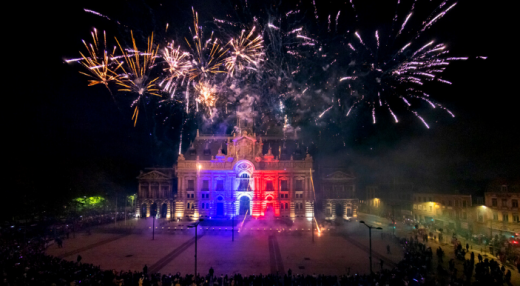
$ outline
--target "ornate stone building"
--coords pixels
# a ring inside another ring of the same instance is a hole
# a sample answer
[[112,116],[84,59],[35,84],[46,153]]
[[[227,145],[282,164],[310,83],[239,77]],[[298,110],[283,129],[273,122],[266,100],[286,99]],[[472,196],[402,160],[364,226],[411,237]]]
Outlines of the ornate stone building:
[[155,207],[157,211],[158,216],[162,218],[171,218],[173,213],[174,203],[173,183],[174,173],[174,168],[150,168],[145,172],[141,172],[137,178],[139,182],[136,215],[139,217],[149,217],[152,208]]
[[324,211],[325,219],[330,220],[336,219],[337,217],[341,217],[345,218],[350,217],[357,217],[357,213],[358,199],[356,198],[355,177],[353,174],[346,172],[336,170],[335,172],[324,170],[321,179],[321,188],[319,197]]
[[[313,205],[315,197],[311,183],[313,159],[305,150],[295,133],[288,136],[257,136],[253,131],[253,123],[246,120],[240,120],[232,135],[197,134],[195,140],[184,154],[179,155],[177,164],[172,168],[177,179],[177,194],[173,204],[173,195],[162,198],[144,198],[146,191],[138,193],[142,209],[140,213],[144,213],[144,204],[159,202],[161,212],[165,203],[167,210],[166,217],[179,218],[227,218],[234,214],[241,215],[286,217],[293,218],[302,217],[310,219],[313,215]],[[173,174],[163,170],[156,170],[139,176],[140,190],[156,186],[157,182],[147,178],[155,176],[164,183],[160,185],[166,190],[166,180],[171,182]],[[149,215],[149,206],[147,205],[147,215]]]

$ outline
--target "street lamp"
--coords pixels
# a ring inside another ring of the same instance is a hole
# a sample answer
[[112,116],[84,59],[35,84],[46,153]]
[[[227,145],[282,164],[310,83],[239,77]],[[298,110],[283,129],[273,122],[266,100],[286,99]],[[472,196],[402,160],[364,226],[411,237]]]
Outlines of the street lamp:
[[234,218],[236,214],[236,204],[237,200],[236,199],[232,201],[233,205],[232,223],[232,242],[234,242],[234,226],[235,226],[234,222]]
[[152,227],[152,240],[154,240],[155,226],[155,220],[157,213],[157,205],[158,204],[154,203],[150,206],[150,214],[152,217],[153,226]]
[[314,209],[315,211],[314,205],[314,201],[309,202],[311,203],[312,213],[311,227],[312,237],[312,241],[314,244]]
[[380,227],[375,227],[368,225],[363,221],[360,221],[360,223],[361,223],[368,227],[369,231],[369,254],[370,270],[370,274],[372,274],[372,254],[371,237],[371,232],[372,228],[376,229],[377,230],[382,230],[382,228]]
[[198,238],[197,233],[198,226],[203,220],[204,219],[199,219],[198,222],[197,222],[192,225],[187,226],[187,228],[195,228],[195,244],[194,267],[194,279],[196,279],[197,275],[197,242]]

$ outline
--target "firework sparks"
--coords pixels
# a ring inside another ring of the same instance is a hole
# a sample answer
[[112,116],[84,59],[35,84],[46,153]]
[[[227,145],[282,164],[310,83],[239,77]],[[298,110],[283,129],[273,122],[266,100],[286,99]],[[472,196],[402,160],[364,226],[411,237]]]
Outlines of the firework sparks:
[[168,75],[162,80],[160,85],[163,86],[166,91],[171,92],[171,97],[173,98],[175,89],[177,88],[178,80],[183,80],[186,76],[192,67],[189,53],[181,51],[179,45],[176,49],[173,42],[163,49],[163,57],[168,66],[168,67],[163,70],[168,72]]
[[263,56],[263,38],[259,35],[253,38],[252,37],[256,27],[253,27],[250,32],[246,35],[244,30],[242,30],[240,37],[230,40],[229,45],[231,46],[231,50],[230,56],[225,59],[225,65],[228,71],[231,76],[235,73],[243,70],[249,66],[258,66]]
[[110,82],[116,82],[120,80],[120,76],[115,72],[120,68],[122,64],[112,60],[112,54],[109,55],[106,49],[106,33],[103,31],[103,40],[101,43],[98,37],[96,28],[91,34],[94,43],[88,44],[84,41],[83,42],[88,53],[88,56],[80,52],[82,58],[80,59],[67,60],[66,62],[70,62],[79,60],[82,66],[84,66],[89,73],[81,72],[80,73],[89,77],[89,82],[88,86],[94,86],[92,85],[102,84],[110,91],[108,86]]
[[209,111],[210,117],[212,116],[212,109],[215,105],[217,99],[216,94],[216,90],[215,86],[211,85],[206,82],[200,82],[194,86],[197,92],[197,95],[196,102],[200,103],[207,107]]
[[[156,56],[159,46],[154,49],[153,38],[153,34],[148,39],[147,51],[143,53],[137,52],[130,55],[126,49],[123,49],[116,37],[116,41],[122,53],[126,65],[122,67],[124,74],[116,83],[122,87],[118,91],[125,91],[135,93],[139,96],[137,98],[130,106],[135,107],[133,117],[135,127],[139,113],[139,104],[142,98],[148,94],[158,96],[160,97],[159,90],[155,83],[158,79],[158,77],[152,79],[149,75],[151,69],[155,63]],[[131,32],[131,36],[133,47],[133,51],[138,51],[136,43],[132,31]]]
[[189,72],[189,80],[202,79],[207,79],[211,73],[212,74],[225,73],[225,71],[219,70],[224,61],[227,50],[225,50],[221,47],[217,38],[214,38],[214,33],[212,32],[210,37],[205,41],[203,41],[203,34],[202,27],[199,26],[198,13],[193,10],[194,24],[193,22],[194,30],[190,30],[192,34],[192,43],[187,39],[185,39],[189,47],[193,52],[194,58],[192,62],[192,67]]
[[[191,108],[215,114],[217,100],[228,98],[233,101],[242,96],[225,94],[229,90],[243,94],[253,91],[268,105],[290,117],[292,105],[284,106],[285,99],[298,100],[296,106],[310,106],[317,119],[338,111],[349,116],[354,108],[364,106],[370,108],[373,124],[381,120],[375,117],[380,110],[390,113],[396,123],[399,121],[394,111],[407,110],[415,115],[429,129],[427,122],[414,110],[417,104],[438,107],[454,117],[452,112],[436,102],[424,90],[434,83],[453,84],[440,76],[451,62],[468,60],[468,57],[450,56],[446,45],[418,38],[457,5],[456,0],[442,0],[435,10],[421,23],[415,18],[423,12],[414,10],[419,6],[418,1],[411,2],[411,9],[403,15],[400,0],[390,29],[384,27],[369,31],[357,30],[346,21],[339,21],[340,14],[349,15],[349,10],[354,11],[356,27],[358,22],[358,13],[351,0],[342,4],[341,10],[327,12],[326,18],[319,19],[316,0],[297,6],[308,10],[307,14],[295,9],[283,11],[273,9],[267,12],[266,20],[252,15],[249,23],[245,23],[228,13],[224,19],[211,18],[219,29],[205,35],[199,23],[198,15],[192,7],[193,25],[189,28],[191,36],[185,38],[187,44],[172,42],[160,51],[163,62],[155,66],[158,48],[153,48],[153,34],[146,51],[139,51],[132,34],[133,48],[124,49],[117,43],[123,54],[119,55],[100,47],[107,41],[98,41],[97,33],[93,33],[94,44],[85,43],[88,53],[77,59],[70,59],[65,62],[79,62],[88,70],[82,73],[91,77],[88,85],[116,83],[121,86],[120,91],[129,91],[138,95],[131,106],[135,107],[133,120],[135,126],[141,100],[149,95],[159,96],[159,88],[173,98],[177,92],[185,96],[186,112]],[[331,100],[333,105],[323,110],[323,104],[310,104],[304,100],[320,98]],[[85,8],[85,12],[111,20],[106,15]],[[151,72],[157,66],[161,78],[150,78]],[[165,32],[170,31],[168,22],[161,26]],[[312,21],[302,21],[301,17],[310,17]],[[190,94],[195,99],[190,106]],[[393,105],[401,105],[403,109],[396,109]],[[272,94],[276,94],[276,98],[267,98]],[[256,72],[258,77],[249,77]],[[483,55],[476,59],[487,59]],[[405,36],[411,37],[406,42]]]
[[[402,104],[429,128],[425,120],[415,111],[411,109],[420,101],[427,103],[433,108],[440,107],[453,116],[453,113],[431,99],[429,95],[421,90],[422,86],[427,82],[440,82],[451,86],[451,82],[440,77],[440,75],[451,62],[468,60],[468,57],[449,57],[447,48],[445,44],[434,44],[434,40],[420,45],[415,41],[424,30],[430,27],[454,7],[456,3],[451,4],[448,8],[424,21],[422,25],[418,28],[417,33],[408,33],[415,36],[414,41],[409,42],[395,52],[385,53],[380,53],[379,49],[385,47],[391,47],[396,38],[406,29],[413,30],[409,23],[415,7],[415,2],[395,34],[390,35],[388,43],[380,42],[381,38],[377,29],[375,33],[375,43],[378,53],[373,53],[371,48],[361,37],[361,32],[355,31],[349,38],[345,37],[345,44],[351,51],[351,56],[354,60],[344,67],[350,76],[339,77],[339,82],[347,81],[350,95],[364,91],[366,96],[365,100],[355,100],[348,110],[347,116],[351,113],[352,109],[361,103],[368,105],[371,110],[373,123],[376,123],[376,111],[375,104],[379,101],[379,106],[383,106],[383,101],[397,124],[398,120],[389,104],[399,104],[398,98]],[[392,56],[386,59],[377,57],[386,54]],[[437,9],[441,9],[448,1],[443,1]],[[412,52],[406,50],[412,47],[418,47]],[[360,50],[359,45],[365,46]],[[394,21],[398,18],[396,14]]]

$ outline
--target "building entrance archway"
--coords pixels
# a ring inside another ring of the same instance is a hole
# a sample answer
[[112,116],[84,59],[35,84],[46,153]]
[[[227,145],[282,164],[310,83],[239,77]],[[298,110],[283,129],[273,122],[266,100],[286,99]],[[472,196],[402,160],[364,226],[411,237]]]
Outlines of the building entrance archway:
[[167,216],[167,205],[166,203],[162,204],[161,209],[161,210],[160,214],[161,218],[166,218]]
[[249,197],[245,196],[243,196],[240,198],[239,215],[246,215],[246,213],[250,215],[251,214],[250,207],[250,201]]
[[222,202],[217,202],[216,207],[217,205],[216,214],[218,216],[224,216],[224,203]]
[[343,218],[344,214],[344,208],[343,204],[339,203],[337,204],[336,205],[335,210],[335,214],[337,218]]
[[147,216],[147,206],[146,204],[142,204],[141,206],[140,215],[141,218],[146,218]]

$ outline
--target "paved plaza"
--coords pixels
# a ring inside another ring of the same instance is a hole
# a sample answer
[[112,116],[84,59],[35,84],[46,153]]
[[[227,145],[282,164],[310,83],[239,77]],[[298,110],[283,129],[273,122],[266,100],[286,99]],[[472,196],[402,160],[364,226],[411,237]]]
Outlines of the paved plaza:
[[[294,222],[291,226],[280,224],[260,224],[254,221],[247,221],[240,232],[235,232],[235,240],[232,241],[230,226],[224,223],[220,226],[200,226],[198,232],[198,273],[206,273],[210,267],[214,268],[216,274],[255,274],[286,273],[290,268],[294,274],[326,274],[369,273],[369,252],[368,229],[363,225],[355,221],[346,223],[339,229],[323,230],[321,234],[316,234],[312,243],[310,223],[302,220]],[[82,262],[98,265],[103,269],[128,270],[136,270],[141,271],[146,263],[149,272],[174,273],[193,273],[195,244],[194,229],[186,229],[187,222],[169,223],[158,220],[156,224],[157,230],[152,241],[151,219],[145,220],[133,220],[119,223],[117,227],[113,225],[93,230],[91,235],[79,233],[64,242],[63,249],[53,245],[46,250],[48,254],[75,261],[78,255],[82,256]],[[384,240],[375,230],[372,237],[373,257],[373,270],[379,270],[381,259],[385,268],[391,268],[402,259],[403,255],[397,244]],[[391,245],[391,254],[386,253],[386,245]]]

